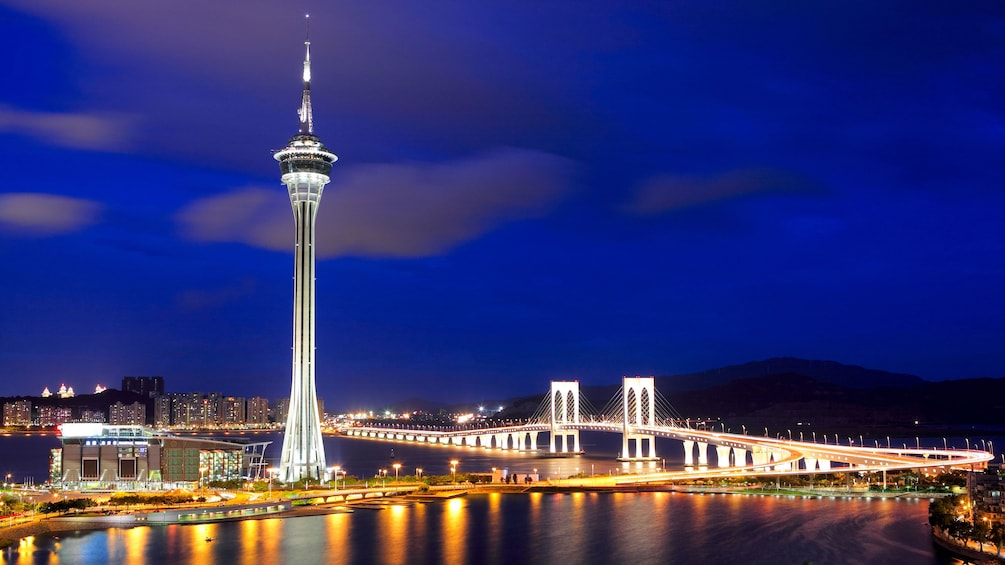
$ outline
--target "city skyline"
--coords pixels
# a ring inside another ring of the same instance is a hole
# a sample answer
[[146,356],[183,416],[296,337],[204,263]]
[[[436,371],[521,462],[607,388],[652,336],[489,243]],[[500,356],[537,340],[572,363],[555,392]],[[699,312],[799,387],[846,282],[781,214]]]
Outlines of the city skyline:
[[[1003,8],[994,5],[910,6],[661,3],[638,6],[595,2],[536,5],[311,6],[312,19],[325,24],[311,37],[324,112],[315,129],[348,163],[333,174],[318,233],[318,393],[339,409],[418,396],[449,402],[513,396],[560,379],[602,385],[621,376],[679,374],[780,356],[822,359],[938,379],[1005,376],[1003,272],[1005,229],[1000,223],[1005,84],[997,71],[1005,51]],[[5,396],[37,394],[37,383],[115,382],[124,374],[163,374],[177,390],[238,389],[250,396],[283,397],[289,372],[290,252],[293,236],[274,165],[261,155],[287,137],[298,45],[303,15],[271,1],[227,6],[66,5],[52,1],[0,1],[4,44],[13,57],[0,103],[0,143],[7,160],[0,180],[0,368]]]

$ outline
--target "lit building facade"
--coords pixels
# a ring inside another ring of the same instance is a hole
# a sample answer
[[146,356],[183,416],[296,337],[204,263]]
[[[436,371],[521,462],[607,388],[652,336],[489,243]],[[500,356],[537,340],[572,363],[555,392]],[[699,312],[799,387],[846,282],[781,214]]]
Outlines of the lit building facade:
[[252,397],[247,400],[247,406],[246,423],[256,425],[265,425],[269,423],[269,406],[268,399],[261,397]]
[[295,247],[292,380],[290,401],[279,467],[279,478],[287,483],[306,478],[322,479],[326,464],[316,392],[315,371],[315,228],[317,211],[325,185],[330,181],[330,170],[337,157],[325,147],[314,133],[310,91],[311,72],[310,61],[310,43],[308,39],[303,67],[303,83],[302,102],[299,112],[299,131],[291,138],[286,147],[276,152],[273,157],[280,163],[282,183],[287,187],[295,222]]
[[289,411],[289,398],[280,398],[275,401],[271,410],[272,416],[275,423],[285,423],[288,417]]
[[226,425],[237,425],[244,424],[246,420],[246,400],[242,397],[224,397],[222,400],[223,408],[221,412],[222,423]]
[[134,402],[129,404],[125,404],[121,402],[116,402],[109,407],[109,424],[114,425],[142,425],[146,423],[146,407],[144,403]]
[[157,427],[166,427],[172,425],[172,411],[173,395],[164,395],[154,398],[154,425]]
[[106,415],[104,411],[100,410],[86,409],[82,409],[79,418],[74,420],[78,422],[95,423],[102,423],[106,422]]
[[3,404],[2,423],[4,427],[26,427],[31,425],[32,421],[32,404],[30,400],[23,399],[11,402],[7,402]]
[[1005,522],[1005,469],[1001,464],[990,463],[984,471],[975,471],[968,474],[968,489],[973,507],[974,521],[984,520],[994,523]]
[[129,490],[191,488],[202,482],[236,480],[249,475],[250,470],[261,465],[261,457],[256,461],[246,456],[248,444],[202,438],[182,437],[159,433],[151,428],[133,425],[124,426],[72,423],[62,425],[60,431],[62,448],[52,455],[53,483],[76,489],[104,489],[111,488]]
[[38,425],[42,427],[53,427],[68,422],[72,421],[72,411],[69,407],[45,405],[38,406]]
[[203,401],[203,395],[200,393],[181,393],[173,395],[172,410],[172,423],[176,426],[196,426],[201,425],[204,420],[205,408]]

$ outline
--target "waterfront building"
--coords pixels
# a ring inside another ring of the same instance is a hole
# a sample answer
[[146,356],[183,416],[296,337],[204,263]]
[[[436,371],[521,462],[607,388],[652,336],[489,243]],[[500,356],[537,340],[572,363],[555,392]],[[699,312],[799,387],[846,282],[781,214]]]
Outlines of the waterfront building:
[[94,410],[84,408],[86,409],[81,409],[80,416],[76,421],[90,423],[104,423],[106,420],[106,413],[102,410]]
[[969,494],[972,504],[974,523],[984,520],[994,523],[1005,522],[1005,500],[1002,499],[1005,492],[1005,468],[999,463],[989,463],[985,470],[971,472],[968,477],[968,486]]
[[[137,425],[118,425],[68,423],[60,428],[61,449],[54,453],[50,468],[58,470],[58,474],[51,477],[52,482],[67,488],[87,490],[112,488],[129,490],[191,488],[216,480],[236,480],[248,476],[261,466],[265,442],[253,444],[194,437],[182,437],[158,432],[151,428]],[[248,449],[255,445],[258,449]]]
[[289,482],[307,478],[322,479],[326,465],[316,393],[315,340],[315,232],[317,211],[325,185],[330,181],[330,170],[337,156],[326,148],[314,133],[310,91],[311,76],[310,57],[310,40],[305,41],[305,57],[303,65],[303,87],[301,105],[299,111],[299,131],[289,141],[286,147],[276,152],[273,157],[280,163],[281,181],[287,187],[295,222],[295,247],[293,333],[293,353],[291,395],[279,467],[279,479]]
[[208,427],[220,424],[223,420],[223,402],[224,398],[222,394],[218,392],[211,392],[203,398],[203,419],[200,425],[204,427]]
[[38,406],[38,418],[37,422],[40,427],[52,427],[60,425],[64,423],[72,421],[72,411],[70,407],[44,405]]
[[121,402],[117,402],[109,407],[109,424],[114,425],[142,425],[146,423],[146,408],[145,404],[138,402],[127,404]]
[[166,427],[171,425],[172,421],[171,417],[172,413],[172,408],[173,396],[169,395],[163,395],[155,398],[153,407],[154,411],[154,425],[157,427]]
[[246,417],[245,423],[257,425],[264,425],[269,423],[269,406],[268,399],[261,397],[252,397],[247,400]]
[[2,425],[6,427],[28,427],[31,423],[32,404],[30,400],[22,399],[4,403],[2,417]]
[[172,419],[173,425],[185,427],[201,425],[204,419],[204,411],[203,394],[197,393],[180,393],[174,395],[172,405]]
[[281,423],[285,424],[288,418],[289,410],[289,398],[280,398],[273,403],[272,412],[273,421],[277,423]]
[[221,417],[221,423],[225,425],[235,425],[244,424],[246,420],[246,400],[242,397],[235,397],[229,396],[221,399],[222,404]]

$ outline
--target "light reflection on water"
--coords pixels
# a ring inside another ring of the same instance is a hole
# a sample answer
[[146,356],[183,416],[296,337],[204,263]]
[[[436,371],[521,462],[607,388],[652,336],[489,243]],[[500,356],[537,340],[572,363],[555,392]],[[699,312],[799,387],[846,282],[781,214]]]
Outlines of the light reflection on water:
[[358,509],[354,513],[183,526],[141,527],[28,538],[18,550],[4,552],[0,562],[21,564],[92,563],[190,563],[199,565],[213,563],[481,563],[669,562],[790,563],[953,563],[951,559],[936,556],[926,527],[927,501],[780,498],[756,496],[692,495],[681,493],[595,493],[549,494],[474,495],[428,504],[387,506],[383,509]]
[[[604,562],[677,562],[800,563],[807,560],[821,563],[891,562],[950,563],[936,558],[927,529],[927,502],[690,495],[680,493],[488,495],[345,514],[285,519],[274,518],[207,525],[144,527],[27,538],[18,549],[2,552],[0,563],[232,563],[243,564],[312,562],[365,563],[512,563],[561,561]],[[536,458],[526,453],[502,453],[473,448],[420,446],[326,437],[326,452],[352,474],[366,477],[387,466],[391,447],[404,470],[422,466],[427,473],[449,474],[449,459],[458,458],[463,471],[484,472],[495,466],[523,474],[538,469],[543,477],[572,474],[577,468],[605,474],[619,471],[612,455],[619,447],[618,435],[583,434],[589,455],[564,459]],[[26,458],[44,463],[53,437],[20,439],[9,447],[36,448],[40,455]],[[667,465],[681,464],[680,443],[656,441],[660,456],[669,455]],[[11,438],[0,439],[0,451]],[[279,434],[267,438],[281,441]]]
[[446,509],[442,516],[442,532],[443,562],[454,563],[464,563],[466,554],[466,539],[470,535],[467,529],[467,513],[465,509],[467,500],[460,498],[453,498],[444,503]]

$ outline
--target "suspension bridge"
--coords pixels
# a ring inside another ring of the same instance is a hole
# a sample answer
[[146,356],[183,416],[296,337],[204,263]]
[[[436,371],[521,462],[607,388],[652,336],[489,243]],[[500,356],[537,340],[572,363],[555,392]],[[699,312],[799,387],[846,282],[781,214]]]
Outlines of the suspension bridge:
[[[874,472],[913,469],[927,471],[949,467],[968,468],[983,467],[994,455],[984,450],[893,447],[855,445],[851,438],[848,445],[822,443],[783,438],[741,434],[705,428],[681,417],[668,401],[656,391],[653,377],[624,377],[622,386],[602,410],[596,410],[580,392],[578,381],[553,381],[549,392],[533,416],[524,424],[492,427],[461,427],[448,429],[417,427],[352,426],[343,430],[346,436],[379,439],[396,442],[461,446],[476,448],[538,452],[556,456],[581,454],[580,433],[586,431],[622,434],[622,446],[619,459],[626,464],[650,462],[655,467],[657,437],[679,441],[683,449],[685,471],[691,476],[805,474],[851,471]],[[619,481],[663,481],[675,473],[657,473]],[[545,448],[541,433],[549,436]]]

